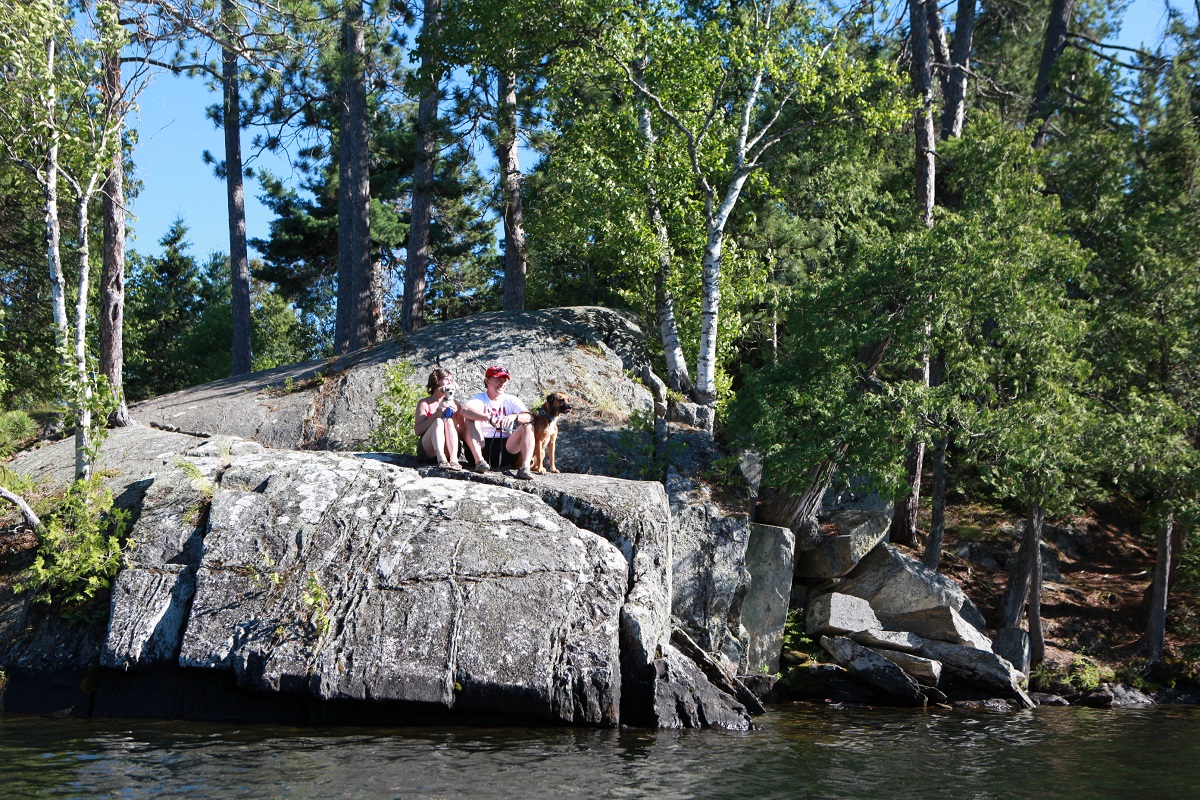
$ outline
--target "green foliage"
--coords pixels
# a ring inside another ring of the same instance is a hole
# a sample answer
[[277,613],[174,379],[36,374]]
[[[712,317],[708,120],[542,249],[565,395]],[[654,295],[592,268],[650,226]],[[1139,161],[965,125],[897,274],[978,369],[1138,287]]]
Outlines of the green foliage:
[[1076,654],[1071,664],[1064,670],[1058,670],[1044,663],[1032,671],[1029,678],[1029,685],[1032,690],[1067,695],[1071,695],[1090,692],[1104,682],[1113,682],[1117,677],[1113,670],[1102,666],[1086,656]]
[[424,395],[415,382],[415,369],[410,363],[401,360],[385,369],[383,374],[384,390],[376,399],[376,408],[380,421],[368,440],[367,446],[374,451],[414,454],[419,442],[414,430],[416,405]]
[[101,611],[97,605],[118,570],[121,560],[121,544],[129,519],[128,511],[114,509],[111,491],[97,479],[73,483],[60,503],[44,522],[44,527],[38,533],[40,539],[34,562],[21,576],[17,591],[34,591],[36,601],[55,604],[68,615],[86,617]]
[[37,427],[33,419],[26,413],[22,411],[0,411],[0,458],[5,458],[28,443],[36,433]]
[[328,614],[330,602],[329,595],[321,584],[315,572],[310,570],[307,575],[304,591],[301,596],[301,601],[309,613],[311,626],[316,637],[320,638],[326,635],[330,628],[330,620]]
[[605,469],[607,474],[633,480],[664,481],[668,467],[687,445],[677,440],[668,440],[663,448],[659,446],[656,436],[656,417],[653,408],[642,411],[635,410],[629,416],[627,422],[621,429],[614,444],[605,455]]

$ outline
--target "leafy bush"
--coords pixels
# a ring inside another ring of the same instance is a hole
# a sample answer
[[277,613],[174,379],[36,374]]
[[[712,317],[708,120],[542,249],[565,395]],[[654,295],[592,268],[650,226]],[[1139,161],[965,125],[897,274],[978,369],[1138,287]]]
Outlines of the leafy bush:
[[416,403],[424,396],[422,389],[411,382],[416,370],[408,362],[399,361],[384,371],[384,390],[376,399],[376,408],[379,415],[379,424],[367,441],[368,448],[378,452],[415,453],[419,439],[414,432]]
[[120,565],[121,555],[121,540],[125,533],[129,517],[128,512],[114,509],[112,492],[97,479],[73,483],[59,505],[49,516],[39,534],[40,542],[34,562],[22,575],[17,587],[19,592],[34,591],[38,602],[58,604],[68,616],[88,616],[93,602],[108,588]]
[[1112,669],[1100,665],[1091,659],[1077,653],[1073,661],[1065,670],[1057,669],[1045,662],[1031,673],[1029,681],[1030,688],[1037,691],[1068,695],[1090,692],[1102,683],[1115,681],[1116,676]]

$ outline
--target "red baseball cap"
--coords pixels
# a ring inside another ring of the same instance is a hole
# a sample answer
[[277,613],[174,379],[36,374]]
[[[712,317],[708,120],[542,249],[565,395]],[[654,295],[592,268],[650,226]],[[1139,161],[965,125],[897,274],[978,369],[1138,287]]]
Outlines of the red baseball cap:
[[507,370],[503,367],[498,365],[494,365],[486,369],[485,379],[496,378],[502,378],[511,380],[511,376]]

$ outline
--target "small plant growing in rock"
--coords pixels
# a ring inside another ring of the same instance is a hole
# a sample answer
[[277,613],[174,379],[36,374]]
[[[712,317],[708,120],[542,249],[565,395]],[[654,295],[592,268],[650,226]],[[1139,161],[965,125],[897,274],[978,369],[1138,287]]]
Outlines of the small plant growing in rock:
[[110,585],[120,565],[121,545],[129,519],[128,511],[114,509],[112,492],[96,479],[76,481],[39,531],[39,544],[34,562],[22,575],[17,585],[18,592],[33,591],[38,602],[59,604],[66,616],[88,618],[96,609],[94,603]]
[[412,382],[416,370],[408,362],[398,361],[383,372],[384,390],[376,399],[376,409],[379,416],[379,423],[366,442],[370,449],[379,452],[415,453],[418,441],[413,429],[416,404],[422,397],[422,390]]
[[328,612],[330,602],[329,595],[321,584],[315,572],[310,570],[307,575],[305,589],[301,596],[301,602],[309,610],[310,622],[318,639],[327,634],[330,628],[330,622]]
[[175,460],[175,465],[188,477],[191,482],[193,488],[200,492],[205,498],[210,502],[215,493],[215,486],[211,480],[206,476],[194,462],[183,458]]

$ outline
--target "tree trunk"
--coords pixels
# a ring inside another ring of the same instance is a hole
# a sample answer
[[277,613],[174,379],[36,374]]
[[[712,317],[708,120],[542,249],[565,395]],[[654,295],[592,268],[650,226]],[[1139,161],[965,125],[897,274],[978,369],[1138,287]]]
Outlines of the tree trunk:
[[39,518],[29,505],[18,495],[0,486],[0,499],[3,499],[16,506],[21,513],[28,527],[34,531],[41,527],[41,522]]
[[1031,569],[1032,562],[1030,554],[1034,534],[1027,519],[1020,547],[1014,559],[1005,591],[998,611],[997,628],[1013,628],[1018,627],[1029,591],[1032,576]]
[[1027,539],[1031,545],[1029,555],[1028,571],[1030,578],[1028,601],[1029,634],[1030,642],[1030,666],[1035,667],[1043,661],[1045,656],[1045,647],[1041,615],[1042,573],[1041,540],[1044,517],[1044,510],[1039,503],[1032,501],[1028,504],[1026,528],[1033,533]]
[[[656,318],[664,351],[667,385],[685,395],[690,394],[693,388],[685,357],[682,350],[669,282],[672,271],[672,257],[668,231],[662,215],[655,188],[648,181],[648,216],[657,239],[658,251],[658,268],[655,275],[655,298]],[[652,157],[656,139],[649,107],[643,98],[639,98],[638,118],[643,144],[648,154]],[[645,70],[645,58],[639,58],[633,65],[634,73],[639,82],[643,79]]]
[[1151,603],[1144,643],[1147,663],[1154,664],[1162,660],[1165,647],[1165,632],[1167,607],[1171,577],[1173,534],[1173,516],[1169,514],[1164,524],[1160,527],[1157,538],[1157,555],[1155,569],[1151,587]]
[[925,225],[930,228],[933,223],[933,208],[935,200],[934,183],[934,160],[936,148],[932,109],[932,80],[929,49],[929,15],[925,5],[934,0],[910,0],[911,45],[912,49],[911,78],[913,92],[920,104],[914,109],[914,125],[916,133],[915,150],[916,154],[915,179],[917,205]]
[[965,118],[965,101],[971,54],[973,47],[973,36],[976,0],[959,0],[956,13],[955,26],[950,53],[950,63],[943,85],[944,108],[942,122],[942,138],[947,139],[961,136]]
[[[124,149],[121,139],[122,125],[113,126],[112,160],[102,187],[103,243],[103,256],[99,290],[99,366],[119,404],[108,420],[110,425],[120,427],[132,425],[123,393],[123,324],[126,245],[126,214],[124,190]],[[103,93],[108,110],[114,120],[123,117],[120,53],[116,52],[104,55]]]
[[[437,147],[436,123],[438,114],[440,73],[427,41],[422,43],[422,57],[420,76],[424,88],[419,102],[416,128],[420,146],[413,173],[412,216],[407,247],[407,258],[401,318],[401,330],[407,333],[420,329],[424,324],[426,277],[429,265],[432,203]],[[440,0],[425,0],[422,39],[429,40],[438,36],[440,28]]]
[[945,526],[946,458],[950,435],[948,432],[942,432],[934,440],[934,446],[932,470],[931,504],[932,508],[930,531],[923,558],[924,566],[936,571],[940,562]]
[[375,294],[370,246],[369,201],[369,145],[366,101],[365,40],[363,25],[363,2],[357,0],[345,7],[342,29],[343,41],[341,85],[341,126],[339,176],[338,271],[338,306],[335,335],[337,351],[344,352],[372,344],[377,340],[378,331],[376,322],[382,313],[372,307]]
[[[910,73],[913,92],[921,102],[914,110],[915,148],[915,195],[920,217],[925,227],[932,227],[935,198],[935,140],[932,110],[932,77],[930,63],[929,11],[927,7],[934,0],[910,0],[910,13],[912,60]],[[892,542],[912,547],[918,544],[917,521],[925,444],[922,438],[914,437],[908,445],[905,463],[908,485],[906,495],[897,499],[889,534]],[[923,356],[922,365],[911,373],[910,377],[928,386],[929,370],[929,358],[927,353]]]
[[720,277],[724,230],[749,173],[745,171],[737,171],[734,175],[719,206],[714,207],[711,192],[706,198],[705,203],[707,235],[702,265],[701,322],[696,384],[693,393],[696,402],[710,406],[716,403],[716,353],[719,327],[718,322],[720,299]]
[[655,227],[659,250],[659,265],[655,275],[655,293],[657,322],[663,347],[667,373],[666,382],[671,389],[689,396],[693,388],[685,356],[683,352],[675,314],[673,296],[668,285],[672,268],[670,248],[667,231],[656,199],[652,195],[650,211],[651,223]]
[[496,152],[498,165],[502,171],[502,195],[504,199],[505,265],[505,277],[503,297],[503,307],[505,311],[524,310],[527,267],[525,237],[523,226],[522,190],[517,138],[518,124],[515,74],[500,70],[497,76],[497,137]]
[[[246,374],[252,370],[252,338],[251,305],[243,179],[243,167],[240,139],[240,89],[237,52],[226,46],[222,51],[223,122],[225,146],[225,169],[228,216],[232,310],[232,375]],[[233,32],[235,7],[234,0],[222,0],[222,11],[231,36]]]
[[[42,183],[44,193],[46,240],[56,345],[65,367],[70,363],[68,346],[69,332],[65,300],[65,282],[61,258],[61,226],[58,210],[59,139],[55,117],[56,100],[55,85],[52,80],[48,85],[46,103],[51,140],[47,152]],[[54,75],[55,41],[51,38],[47,43],[47,74]]]
[[1036,81],[1033,101],[1026,122],[1029,127],[1037,125],[1032,146],[1036,149],[1044,146],[1047,138],[1047,128],[1052,109],[1050,105],[1050,79],[1055,65],[1064,50],[1075,0],[1054,0],[1047,25],[1042,56]]
[[77,186],[77,245],[78,287],[74,336],[74,358],[76,374],[75,399],[75,480],[89,480],[92,474],[91,439],[93,387],[87,364],[86,341],[87,307],[90,274],[88,210],[95,188],[98,175],[94,174],[86,186]]
[[934,2],[925,3],[930,43],[933,55],[932,66],[936,68],[942,89],[943,97],[945,97],[951,57],[947,42],[946,33],[938,5]]
[[905,461],[905,466],[908,483],[907,493],[896,500],[889,532],[889,540],[893,543],[915,548],[919,543],[918,532],[918,517],[920,490],[925,444],[922,439],[914,437],[909,443]]
[[795,494],[785,491],[763,491],[754,519],[764,524],[786,527],[792,530],[795,535],[797,548],[816,545],[820,540],[818,517],[822,500],[832,481],[838,462],[846,451],[842,446],[832,458],[826,459],[810,470],[808,484],[802,492]]

